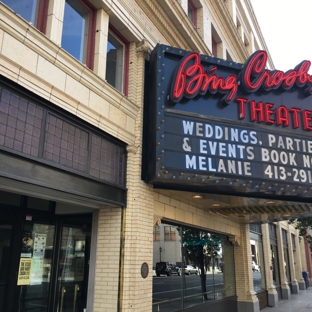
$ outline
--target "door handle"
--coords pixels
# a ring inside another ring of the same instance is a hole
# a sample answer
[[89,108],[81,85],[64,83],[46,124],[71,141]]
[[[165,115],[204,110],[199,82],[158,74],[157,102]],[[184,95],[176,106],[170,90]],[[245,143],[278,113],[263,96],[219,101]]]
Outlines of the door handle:
[[73,308],[73,312],[77,311],[76,310],[76,304],[77,294],[79,290],[80,289],[78,284],[75,284],[74,297]]
[[64,295],[66,293],[66,289],[65,286],[62,286],[61,299],[60,308],[60,312],[64,311],[63,310]]

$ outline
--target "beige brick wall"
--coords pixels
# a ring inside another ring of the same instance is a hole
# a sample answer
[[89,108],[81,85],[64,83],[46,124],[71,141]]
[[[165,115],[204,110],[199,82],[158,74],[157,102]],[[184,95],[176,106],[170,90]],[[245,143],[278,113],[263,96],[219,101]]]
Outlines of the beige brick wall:
[[122,209],[113,207],[114,208],[101,208],[98,217],[98,233],[97,242],[96,263],[94,287],[94,301],[93,306],[94,312],[116,312],[118,305],[119,274],[120,264],[118,259],[120,259],[122,220]]
[[[144,72],[145,62],[144,56],[146,52],[140,43],[138,47],[134,44],[130,45],[131,64],[130,73],[132,78],[128,97],[142,104],[136,118],[135,129],[135,134],[136,140],[134,145],[128,147],[127,176],[127,184],[128,190],[127,207],[124,212],[124,243],[123,254],[124,256],[122,268],[123,273],[120,303],[120,311],[150,311],[152,304],[152,296],[153,238],[153,195],[152,188],[146,184],[141,180],[141,161],[142,131],[143,109]],[[149,267],[149,274],[147,278],[141,277],[141,266],[145,261]]]

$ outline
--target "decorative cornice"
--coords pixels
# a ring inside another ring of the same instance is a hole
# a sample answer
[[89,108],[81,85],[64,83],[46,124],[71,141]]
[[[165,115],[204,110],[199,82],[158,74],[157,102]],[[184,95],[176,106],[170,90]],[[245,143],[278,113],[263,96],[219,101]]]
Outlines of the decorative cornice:
[[154,222],[153,226],[155,227],[156,226],[160,226],[161,224],[161,219],[163,218],[157,215],[154,215]]
[[240,246],[241,244],[240,237],[233,235],[229,235],[229,241],[235,246]]
[[151,52],[151,49],[149,44],[147,40],[145,38],[138,43],[136,45],[136,52],[139,53],[143,53],[145,58],[145,59],[149,60]]

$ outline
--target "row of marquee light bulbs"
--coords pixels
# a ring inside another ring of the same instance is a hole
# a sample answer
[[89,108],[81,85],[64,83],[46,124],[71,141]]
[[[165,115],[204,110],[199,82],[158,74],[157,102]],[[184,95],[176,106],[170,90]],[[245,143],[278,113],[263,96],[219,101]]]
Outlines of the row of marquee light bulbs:
[[[292,186],[288,184],[284,185],[278,189],[278,183],[273,183],[272,185],[268,185],[266,182],[262,182],[258,183],[253,187],[250,185],[254,183],[253,182],[252,180],[247,181],[243,181],[242,184],[237,184],[239,183],[239,179],[235,179],[231,181],[227,182],[228,179],[224,177],[220,178],[219,176],[218,178],[211,176],[207,176],[206,180],[202,177],[201,182],[213,182],[216,184],[222,183],[220,184],[224,185],[228,184],[227,185],[246,188],[250,189],[252,188],[257,189],[260,191],[278,191],[291,194],[298,193],[301,195],[310,193],[312,191],[312,187],[304,188],[300,185],[296,186]],[[192,178],[198,178],[198,174],[194,174]],[[172,179],[176,179],[176,175],[172,175]],[[181,177],[185,174],[181,172],[179,175]],[[169,172],[168,171],[164,171],[164,174],[169,174]],[[187,177],[187,180],[191,180],[191,177]],[[162,175],[158,174],[158,178]],[[164,167],[160,168],[164,169]]]

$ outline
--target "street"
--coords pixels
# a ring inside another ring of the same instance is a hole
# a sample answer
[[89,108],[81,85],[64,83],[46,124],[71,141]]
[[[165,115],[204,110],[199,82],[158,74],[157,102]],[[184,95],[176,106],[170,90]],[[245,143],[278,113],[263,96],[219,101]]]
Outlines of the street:
[[[200,276],[198,275],[189,275],[181,276],[175,275],[167,276],[153,277],[153,312],[171,312],[194,306],[209,301],[222,299],[223,294],[222,294],[224,286],[223,277],[223,273],[217,271],[213,274],[210,273],[206,274],[206,282],[207,300],[203,297]],[[254,285],[261,285],[261,276],[260,272],[253,272]],[[182,285],[183,277],[185,282],[184,291],[183,293],[184,301],[182,304]]]

